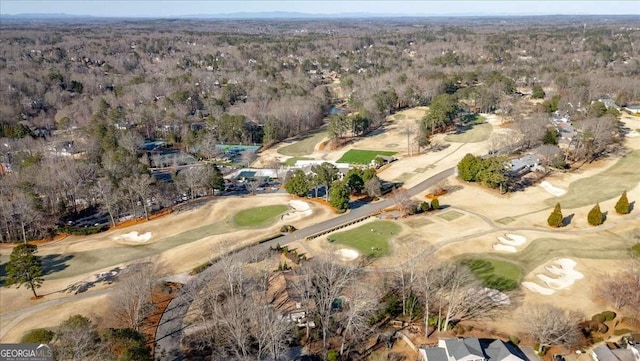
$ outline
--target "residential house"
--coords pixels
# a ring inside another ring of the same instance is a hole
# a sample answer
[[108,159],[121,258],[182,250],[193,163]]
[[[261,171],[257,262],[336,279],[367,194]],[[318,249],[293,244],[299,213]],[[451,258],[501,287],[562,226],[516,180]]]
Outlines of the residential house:
[[[280,314],[282,318],[295,322],[301,327],[306,325],[304,322],[306,317],[307,307],[313,307],[313,305],[305,304],[300,291],[295,285],[301,283],[300,276],[296,275],[289,271],[279,272],[271,276],[268,282],[267,296],[269,301]],[[314,327],[312,320],[308,326]]]
[[440,348],[444,348],[449,361],[486,361],[478,338],[471,337],[469,338],[459,338],[443,339],[439,340],[438,345]]
[[506,343],[500,340],[490,339],[480,339],[473,337],[467,338],[460,338],[440,339],[437,347],[420,348],[419,352],[423,361],[529,361],[529,358],[515,345],[511,343]]
[[638,358],[638,354],[633,352],[634,351],[634,347],[627,346],[627,348],[622,348],[615,344],[604,343],[597,347],[592,350],[591,356],[594,361],[636,361]]
[[540,158],[535,155],[529,154],[522,157],[515,159],[511,160],[509,165],[510,169],[510,173],[513,175],[522,175],[531,171],[536,171],[540,170]]
[[608,98],[605,98],[597,100],[601,102],[605,105],[606,108],[613,108],[617,110],[621,110],[621,107],[617,105],[613,99]]

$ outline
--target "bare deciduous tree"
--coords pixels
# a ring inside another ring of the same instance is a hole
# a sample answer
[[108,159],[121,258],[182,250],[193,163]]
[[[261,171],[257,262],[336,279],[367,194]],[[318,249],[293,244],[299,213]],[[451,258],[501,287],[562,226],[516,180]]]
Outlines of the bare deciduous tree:
[[112,315],[118,322],[127,327],[138,330],[153,309],[153,303],[151,297],[155,286],[161,275],[160,267],[157,264],[150,262],[129,265],[118,277],[118,286],[111,300],[111,305],[113,310]]
[[523,320],[527,326],[529,333],[539,342],[541,350],[542,348],[554,345],[573,345],[578,342],[579,332],[578,324],[583,316],[574,311],[565,310],[549,304],[540,304],[526,309],[527,310]]
[[599,298],[607,304],[616,308],[616,309],[629,311],[633,314],[640,310],[640,259],[629,260],[624,270],[614,274],[608,274],[602,277],[600,283],[595,286],[595,291]]

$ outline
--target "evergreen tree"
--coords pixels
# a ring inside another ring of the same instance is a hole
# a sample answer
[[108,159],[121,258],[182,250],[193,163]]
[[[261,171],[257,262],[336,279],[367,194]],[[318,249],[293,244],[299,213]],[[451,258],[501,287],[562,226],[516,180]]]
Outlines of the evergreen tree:
[[339,211],[343,211],[348,208],[349,198],[350,191],[348,186],[345,182],[339,181],[335,181],[329,191],[330,198],[329,203]]
[[547,222],[548,222],[549,226],[557,228],[561,226],[563,221],[563,216],[561,211],[561,207],[559,203],[557,203],[553,211],[548,218]]
[[5,286],[17,285],[18,289],[21,285],[25,284],[32,290],[34,297],[38,297],[35,289],[40,287],[43,281],[42,274],[43,273],[40,258],[34,255],[37,251],[37,246],[29,244],[20,244],[14,248],[10,256],[10,260],[7,265],[7,274],[5,282]]
[[285,184],[285,188],[288,193],[297,195],[301,197],[306,196],[311,188],[311,186],[307,177],[303,171],[299,169],[295,171],[294,175],[289,178]]
[[597,226],[602,224],[603,222],[603,215],[600,209],[599,204],[597,204],[589,211],[588,216],[588,223],[593,226]]
[[617,202],[615,206],[615,209],[617,213],[622,215],[627,214],[630,212],[630,205],[627,196],[626,191],[624,191],[621,196]]

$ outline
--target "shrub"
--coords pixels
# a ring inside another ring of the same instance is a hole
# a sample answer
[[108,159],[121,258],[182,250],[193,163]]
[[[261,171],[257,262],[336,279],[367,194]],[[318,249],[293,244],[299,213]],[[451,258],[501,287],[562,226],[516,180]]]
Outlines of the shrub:
[[604,315],[605,319],[605,321],[611,321],[615,319],[617,315],[615,312],[611,311],[605,311],[601,313]]
[[602,224],[603,222],[603,215],[600,209],[599,204],[597,204],[589,211],[588,216],[588,223],[593,226],[597,226]]
[[438,198],[434,198],[431,202],[431,209],[436,210],[440,208],[439,202]]
[[43,344],[50,343],[54,337],[55,333],[48,329],[43,328],[34,329],[29,331],[23,335],[20,342],[23,343],[34,343]]
[[605,322],[606,318],[606,317],[603,313],[599,313],[592,316],[592,320],[598,322],[602,323]]
[[332,349],[327,352],[327,360],[330,361],[337,361],[339,354],[336,350],[335,350]]
[[421,208],[422,212],[426,212],[430,210],[430,206],[428,202],[424,201],[420,204],[420,210]]
[[519,337],[518,337],[514,335],[513,335],[509,337],[509,339],[513,344],[518,345],[520,341]]
[[532,89],[532,98],[535,99],[541,99],[545,97],[545,93],[543,89],[540,85],[534,85]]
[[297,229],[292,225],[284,225],[280,228],[280,232],[284,233],[288,233],[293,232]]
[[624,191],[621,196],[617,202],[615,206],[615,209],[617,213],[622,215],[627,214],[630,212],[630,205],[627,196],[626,191]]

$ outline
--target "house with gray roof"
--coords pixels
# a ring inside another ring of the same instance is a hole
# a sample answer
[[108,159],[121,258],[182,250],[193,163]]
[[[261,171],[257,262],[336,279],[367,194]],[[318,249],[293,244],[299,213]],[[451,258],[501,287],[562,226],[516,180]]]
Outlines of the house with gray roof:
[[636,355],[631,348],[621,348],[614,344],[614,349],[610,348],[608,344],[604,343],[597,347],[592,350],[591,356],[594,361],[634,361],[637,359]]
[[421,348],[419,350],[422,361],[530,361],[528,357],[515,345],[511,343],[506,343],[500,340],[490,339],[480,339],[473,337],[467,338],[459,338],[439,339],[437,347]]

